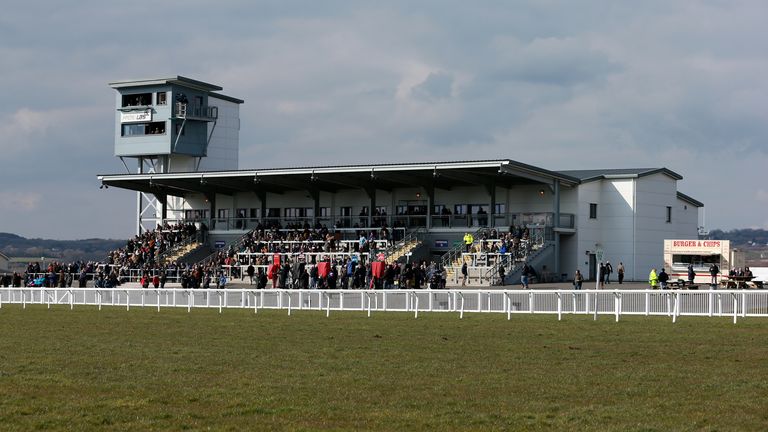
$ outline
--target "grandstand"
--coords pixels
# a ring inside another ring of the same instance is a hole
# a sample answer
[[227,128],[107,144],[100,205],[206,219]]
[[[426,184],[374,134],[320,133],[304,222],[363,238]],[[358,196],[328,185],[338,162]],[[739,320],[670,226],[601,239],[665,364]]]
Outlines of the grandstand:
[[[214,261],[236,276],[252,264],[269,267],[279,252],[282,262],[301,260],[312,265],[318,262],[408,262],[418,265],[421,261],[439,263],[449,283],[457,281],[461,265],[468,264],[470,284],[483,286],[516,281],[525,262],[535,270],[538,280],[565,281],[579,267],[588,279],[595,278],[600,258],[624,262],[627,280],[643,280],[649,268],[662,264],[662,246],[664,238],[696,238],[702,203],[676,190],[682,176],[666,168],[553,171],[508,159],[469,161],[247,169],[239,168],[239,111],[242,100],[220,94],[221,87],[180,76],[166,78],[110,83],[116,91],[115,153],[124,164],[127,173],[98,175],[102,187],[116,187],[138,192],[137,231],[138,236],[168,224],[192,225],[203,235],[162,253],[162,265],[173,263],[206,265]],[[279,234],[257,249],[247,243],[255,233],[268,231]],[[138,172],[132,172],[126,160],[138,162]],[[468,247],[462,240],[469,233],[474,239]],[[360,250],[360,239],[365,239],[367,250]]]

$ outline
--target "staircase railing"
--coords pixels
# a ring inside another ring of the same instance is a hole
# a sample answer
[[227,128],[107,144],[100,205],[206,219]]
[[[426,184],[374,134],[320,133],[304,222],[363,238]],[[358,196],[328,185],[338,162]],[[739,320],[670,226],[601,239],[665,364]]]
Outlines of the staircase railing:
[[391,245],[387,248],[386,248],[384,252],[387,259],[392,256],[407,245],[412,242],[420,243],[423,240],[426,233],[426,228],[421,227],[410,231],[405,234],[403,238],[397,241],[393,241]]
[[[444,254],[442,258],[441,264],[443,268],[452,266],[455,261],[460,258],[466,247],[464,241],[462,240],[455,246]],[[488,228],[482,227],[474,232],[472,234],[475,239],[479,239],[480,233]]]
[[[505,268],[505,278],[522,268],[526,262],[531,262],[552,245],[548,242],[536,243],[530,253],[524,256],[522,260],[517,260],[513,253],[507,263],[504,259],[500,259],[492,266],[485,270],[485,271],[481,276],[481,280],[488,280],[492,286],[501,280],[498,276],[499,267],[504,266]],[[506,264],[510,264],[508,269]]]
[[[256,229],[254,229],[239,237],[236,241],[225,246],[226,249],[233,246],[237,250],[241,249],[244,246],[245,240],[249,238]],[[218,256],[220,250],[216,250],[201,260],[196,263],[195,262],[195,266],[201,266],[205,267],[214,259]]]
[[204,234],[203,232],[198,230],[195,235],[184,238],[182,241],[176,244],[159,254],[155,258],[155,262],[162,265],[166,258],[171,256],[183,248],[193,243],[199,242],[201,243],[205,241]]

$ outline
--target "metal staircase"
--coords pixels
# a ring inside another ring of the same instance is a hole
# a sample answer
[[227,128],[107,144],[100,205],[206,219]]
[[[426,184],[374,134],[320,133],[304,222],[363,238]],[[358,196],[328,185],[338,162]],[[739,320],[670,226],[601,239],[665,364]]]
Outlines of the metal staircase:
[[385,255],[385,261],[389,264],[397,262],[402,258],[408,256],[413,250],[422,245],[426,230],[425,228],[418,228],[418,229],[408,232],[401,240],[393,242],[391,246],[384,251]]

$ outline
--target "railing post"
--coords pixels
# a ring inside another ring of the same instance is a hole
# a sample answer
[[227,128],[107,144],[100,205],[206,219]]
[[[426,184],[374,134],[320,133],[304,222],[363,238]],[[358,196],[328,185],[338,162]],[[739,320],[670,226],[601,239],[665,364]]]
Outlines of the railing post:
[[736,293],[732,292],[731,294],[733,298],[733,304],[734,302],[733,311],[733,323],[735,324],[737,323],[738,307],[738,297]]
[[619,312],[620,314],[619,307],[619,295],[618,291],[614,290],[614,305],[615,321],[618,322],[619,320]]
[[192,302],[192,295],[190,290],[186,290],[186,292],[188,299],[188,313],[191,312]]
[[534,295],[533,291],[529,291],[529,313],[533,314],[534,312]]
[[68,290],[68,291],[70,303],[70,307],[71,311],[73,309],[74,301],[73,294],[71,289]]
[[142,304],[142,308],[146,307],[145,306],[145,290],[142,290],[141,292]]
[[159,290],[155,290],[157,297],[157,312],[160,312],[161,293]]
[[598,317],[599,297],[599,293],[596,291],[594,294],[595,301],[594,302],[594,315],[593,320],[595,320],[596,321]]
[[325,294],[327,303],[326,308],[326,317],[329,317],[330,311],[330,297],[329,293],[325,292],[323,293]]
[[506,307],[508,321],[511,320],[511,303],[510,293],[507,291],[505,291]]
[[460,315],[460,319],[463,319],[464,309],[464,296],[463,292],[459,292],[458,294],[459,294],[461,298]]
[[418,318],[419,302],[419,298],[415,291],[412,291],[411,294],[414,297],[415,301],[415,313],[414,318]]
[[648,316],[649,316],[650,310],[650,292],[648,291],[646,291],[645,296],[645,315]]
[[289,292],[286,291],[286,293],[288,301],[288,316],[292,315],[291,314],[292,304],[292,297]]
[[22,287],[21,291],[22,301],[23,309],[26,309],[26,296],[25,291]]
[[746,311],[747,307],[746,298],[746,292],[743,292],[742,290],[741,297],[741,302],[742,318],[746,318]]
[[719,291],[717,294],[718,302],[718,317],[722,317],[722,295]]
[[677,322],[676,321],[676,318],[679,316],[680,312],[680,297],[679,292],[675,291],[673,295],[675,299],[674,304],[673,319],[673,323]]
[[130,309],[130,295],[128,290],[123,291],[126,293],[126,310],[129,311]]
[[713,314],[713,307],[714,299],[713,292],[711,289],[708,293],[708,317],[712,318]]
[[576,315],[577,311],[577,306],[576,291],[572,291],[571,293],[572,301],[572,314],[575,315]]
[[219,314],[223,313],[222,312],[223,297],[223,293],[222,290],[217,290],[217,292],[219,303]]
[[365,292],[367,300],[368,300],[367,311],[367,316],[370,317],[371,315],[371,305],[372,301],[369,292]]
[[558,321],[561,321],[562,319],[562,301],[561,294],[559,291],[555,294],[557,294],[557,307]]

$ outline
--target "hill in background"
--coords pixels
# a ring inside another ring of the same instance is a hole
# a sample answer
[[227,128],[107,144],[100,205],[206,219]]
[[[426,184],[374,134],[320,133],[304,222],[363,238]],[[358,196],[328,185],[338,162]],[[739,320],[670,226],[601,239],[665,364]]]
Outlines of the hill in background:
[[44,257],[66,262],[71,262],[79,260],[90,261],[103,261],[109,252],[125,246],[127,240],[103,239],[65,240],[29,239],[10,233],[0,233],[0,251],[10,257]]

